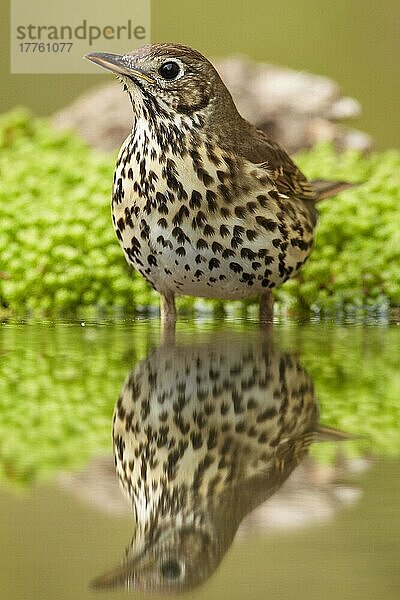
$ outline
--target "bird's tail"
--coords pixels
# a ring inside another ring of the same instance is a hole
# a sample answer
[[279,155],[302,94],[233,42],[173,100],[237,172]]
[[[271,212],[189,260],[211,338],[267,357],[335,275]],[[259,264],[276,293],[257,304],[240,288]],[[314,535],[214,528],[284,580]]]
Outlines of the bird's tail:
[[365,439],[364,437],[359,435],[350,433],[334,428],[318,424],[318,425],[314,434],[314,441],[320,441],[318,442],[327,441],[344,441]]
[[355,187],[360,184],[338,181],[334,181],[316,180],[311,182],[314,190],[316,194],[316,203],[322,200],[333,196],[337,194],[342,191]]

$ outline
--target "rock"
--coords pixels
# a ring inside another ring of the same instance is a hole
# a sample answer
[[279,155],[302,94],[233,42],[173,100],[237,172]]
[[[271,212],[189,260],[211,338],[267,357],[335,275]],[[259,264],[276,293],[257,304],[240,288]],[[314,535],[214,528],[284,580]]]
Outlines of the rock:
[[[332,141],[339,150],[350,148],[366,151],[372,149],[372,140],[367,134],[343,127],[338,121],[357,118],[361,113],[361,106],[356,99],[341,96],[339,85],[328,78],[272,65],[254,62],[244,57],[231,57],[214,63],[217,69],[233,96],[239,110],[244,117],[265,131],[292,153],[311,146],[320,141]],[[114,82],[90,90],[70,105],[56,113],[52,118],[58,128],[74,128],[94,148],[107,151],[117,149],[130,131],[131,109],[128,97],[122,92],[120,84]]]
[[130,130],[132,118],[132,111],[128,96],[122,92],[121,85],[114,81],[113,83],[95,87],[76,99],[73,103],[56,113],[53,117],[53,122],[59,129],[74,129],[94,148],[106,151],[112,151],[120,147],[121,143],[127,136]]

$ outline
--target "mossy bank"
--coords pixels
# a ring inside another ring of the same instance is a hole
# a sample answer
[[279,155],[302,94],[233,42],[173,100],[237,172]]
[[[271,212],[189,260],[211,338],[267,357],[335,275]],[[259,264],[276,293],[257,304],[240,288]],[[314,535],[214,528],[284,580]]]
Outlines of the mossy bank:
[[[40,315],[96,313],[100,310],[127,312],[159,305],[157,294],[126,264],[113,231],[110,216],[110,191],[115,157],[94,152],[74,134],[57,132],[46,122],[35,118],[23,109],[2,115],[0,122],[0,306],[3,313]],[[354,151],[338,154],[328,145],[322,145],[297,157],[297,162],[309,178],[342,179],[362,183],[357,187],[320,204],[321,217],[312,254],[297,280],[288,281],[276,294],[279,307],[329,310],[349,306],[383,306],[400,304],[400,277],[399,273],[400,247],[400,152],[395,150],[364,156]],[[180,308],[225,307],[221,302],[181,298]],[[235,303],[239,309],[246,305]]]

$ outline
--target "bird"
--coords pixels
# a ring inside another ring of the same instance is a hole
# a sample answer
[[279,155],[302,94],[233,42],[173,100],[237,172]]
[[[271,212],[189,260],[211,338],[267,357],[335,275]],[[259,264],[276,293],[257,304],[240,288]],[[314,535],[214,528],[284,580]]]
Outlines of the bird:
[[120,587],[153,592],[179,592],[197,587],[214,573],[232,543],[239,525],[245,516],[274,494],[306,455],[311,442],[320,439],[341,440],[347,434],[321,426],[313,381],[295,354],[280,350],[270,337],[251,334],[239,335],[229,331],[219,335],[214,333],[194,343],[164,344],[152,350],[127,376],[115,408],[113,419],[113,445],[116,470],[120,485],[132,508],[134,533],[121,565],[96,578],[92,583],[94,589],[111,589]]
[[133,128],[120,150],[115,167],[112,198],[112,215],[115,232],[127,260],[161,296],[161,318],[163,322],[176,322],[175,296],[186,295],[227,300],[239,300],[254,296],[260,296],[260,321],[269,322],[273,315],[272,289],[295,276],[310,254],[318,215],[316,203],[351,186],[346,182],[308,181],[283,148],[240,115],[230,94],[211,62],[195,49],[176,43],[148,44],[124,55],[98,52],[88,53],[85,58],[114,73],[123,84],[133,107]]

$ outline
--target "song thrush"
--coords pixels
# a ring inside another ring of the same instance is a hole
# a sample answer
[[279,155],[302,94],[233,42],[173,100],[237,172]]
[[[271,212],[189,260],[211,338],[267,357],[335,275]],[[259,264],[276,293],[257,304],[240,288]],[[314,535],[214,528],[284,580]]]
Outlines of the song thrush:
[[161,316],[167,320],[176,320],[175,295],[180,294],[225,299],[241,299],[260,294],[260,317],[264,320],[272,317],[272,289],[295,275],[310,254],[317,218],[316,202],[349,186],[342,182],[309,182],[283,149],[239,115],[231,96],[211,63],[197,51],[183,45],[167,44],[146,45],[128,54],[90,53],[86,58],[115,73],[123,83],[133,106],[133,130],[122,145],[115,169],[112,208],[115,231],[127,259],[161,295]]
[[113,421],[114,454],[117,473],[122,487],[133,507],[134,533],[123,564],[95,581],[93,587],[104,588],[124,586],[155,591],[179,591],[197,586],[214,572],[233,540],[239,524],[248,513],[275,493],[307,452],[309,445],[318,435],[332,439],[343,439],[340,433],[318,425],[318,412],[312,380],[295,356],[280,351],[266,338],[246,334],[246,338],[213,335],[211,341],[179,346],[163,345],[138,364],[127,378],[116,406]]

